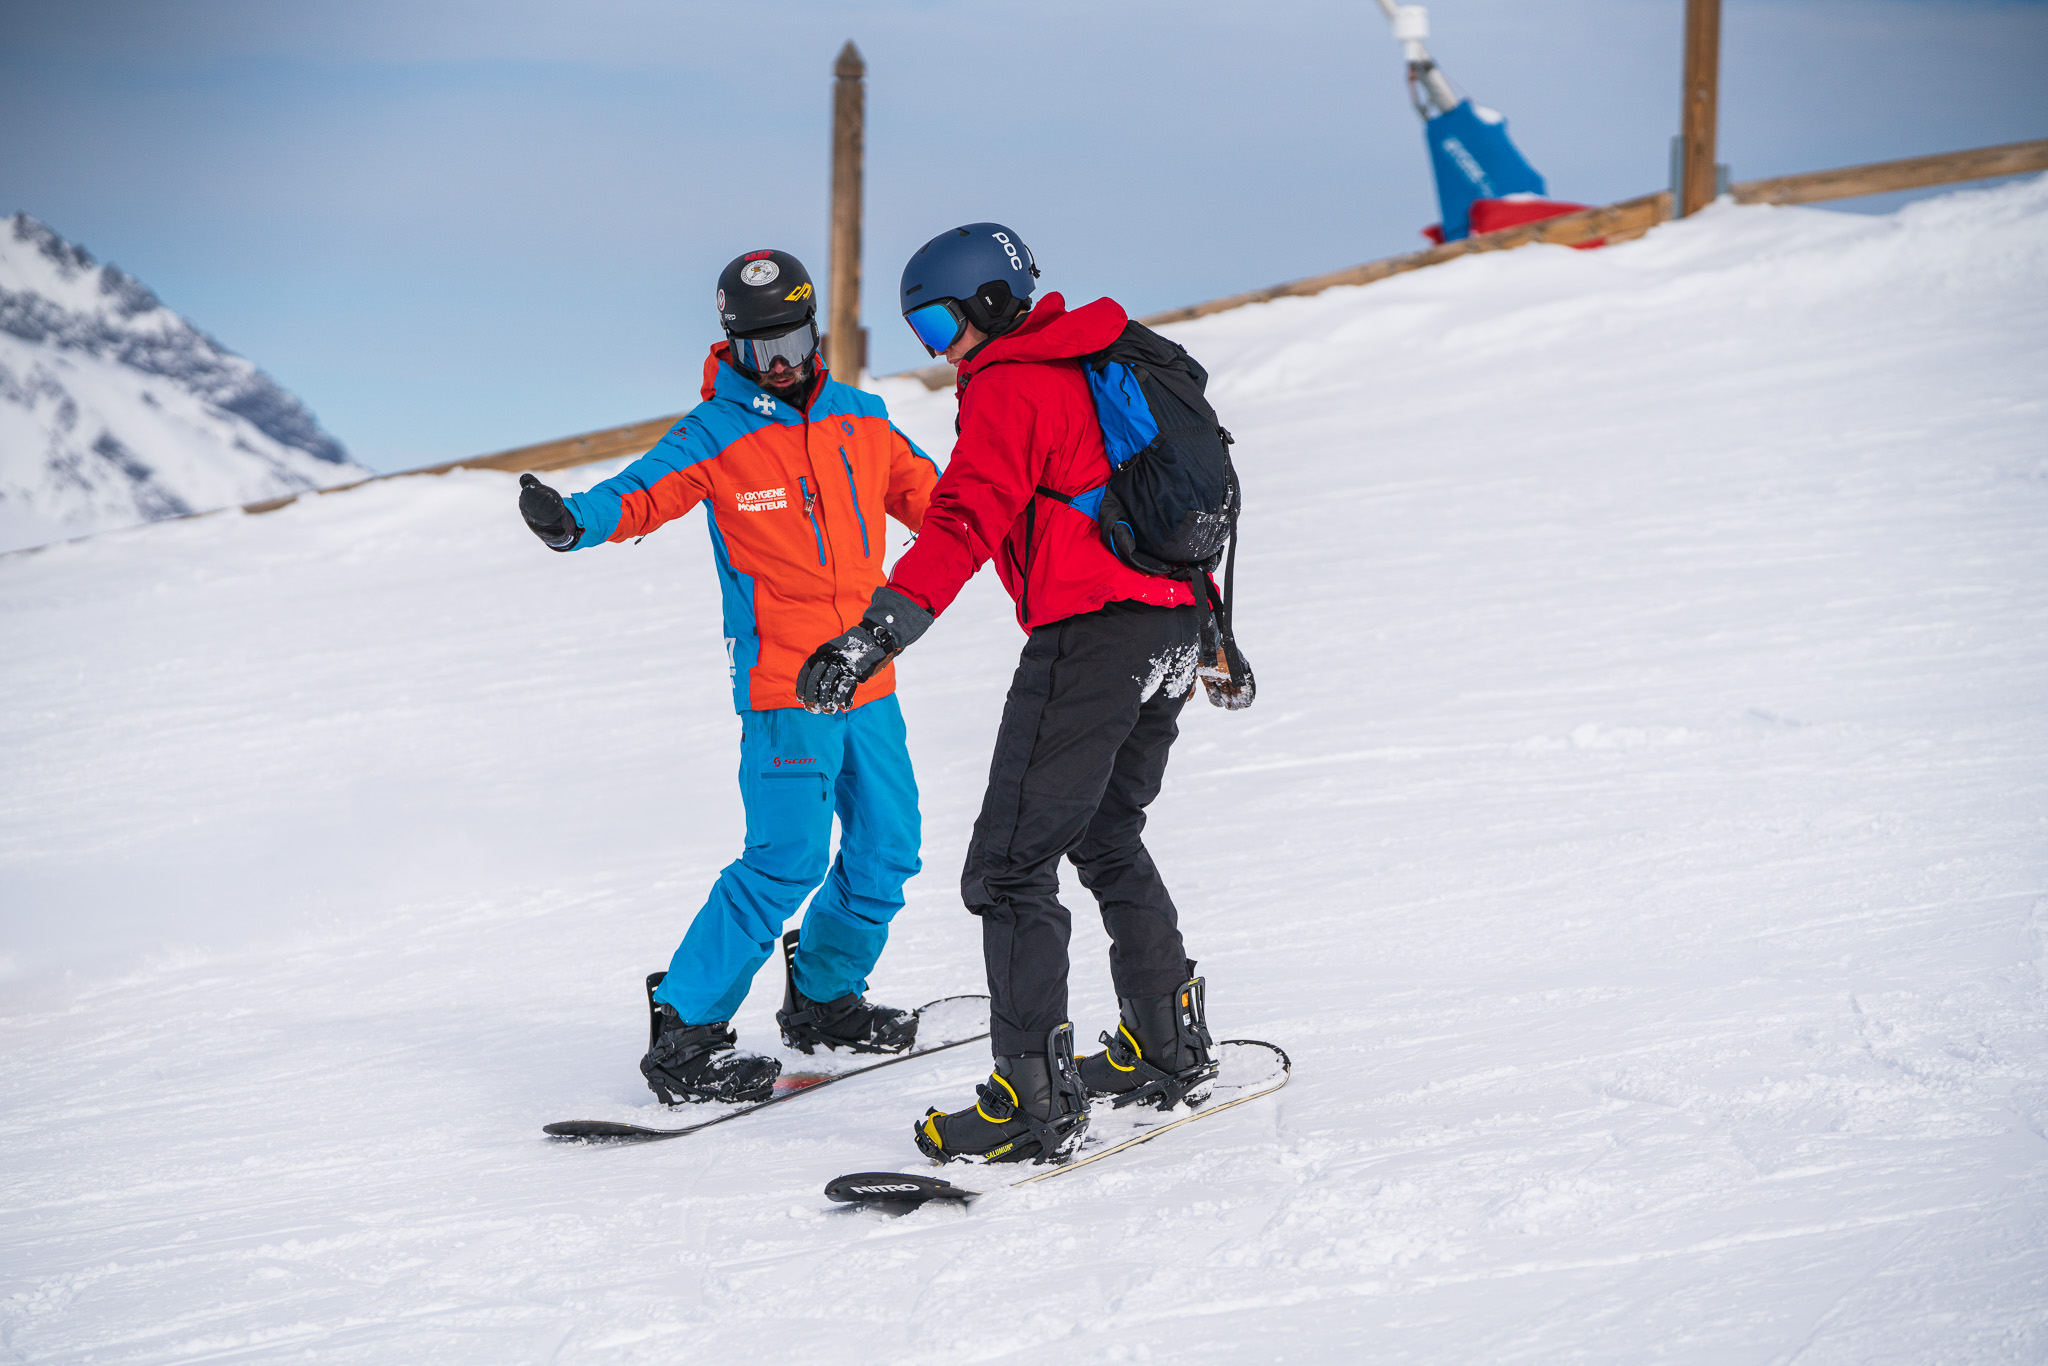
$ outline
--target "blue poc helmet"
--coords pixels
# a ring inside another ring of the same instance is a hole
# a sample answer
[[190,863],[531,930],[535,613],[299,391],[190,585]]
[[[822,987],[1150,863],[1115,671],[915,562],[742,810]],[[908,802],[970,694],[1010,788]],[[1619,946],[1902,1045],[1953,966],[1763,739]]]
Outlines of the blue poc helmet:
[[946,351],[969,323],[991,338],[1012,329],[1027,311],[1039,272],[1032,253],[1015,232],[998,223],[984,222],[957,227],[930,240],[906,263],[901,282],[901,310],[921,343],[934,356]]

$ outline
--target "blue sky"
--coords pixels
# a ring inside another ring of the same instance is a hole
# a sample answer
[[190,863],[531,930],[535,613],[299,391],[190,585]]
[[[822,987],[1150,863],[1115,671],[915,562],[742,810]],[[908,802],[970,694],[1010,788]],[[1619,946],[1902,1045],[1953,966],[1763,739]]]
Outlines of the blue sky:
[[[995,218],[1017,227],[1071,298],[1110,294],[1142,313],[1412,249],[1436,213],[1417,122],[1406,105],[1399,51],[1372,1],[997,4],[908,0],[744,6],[626,0],[557,4],[8,0],[0,25],[0,213],[22,209],[150,283],[169,304],[285,382],[368,465],[397,469],[682,410],[694,401],[716,270],[739,251],[773,243],[802,255],[824,283],[830,63],[849,37],[869,59],[866,308],[878,371],[924,361],[892,309],[900,263],[924,239],[958,222]],[[1725,0],[1721,150],[1741,179],[2048,135],[2048,5],[2030,0]],[[1508,115],[1516,140],[1558,196],[1600,203],[1661,187],[1677,115],[1681,0],[1438,0],[1431,46],[1458,86]]]

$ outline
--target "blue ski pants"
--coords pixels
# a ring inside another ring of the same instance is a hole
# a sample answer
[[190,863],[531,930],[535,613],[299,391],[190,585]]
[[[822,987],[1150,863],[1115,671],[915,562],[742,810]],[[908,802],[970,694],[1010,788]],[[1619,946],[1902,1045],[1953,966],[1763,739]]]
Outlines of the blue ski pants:
[[[786,921],[820,883],[802,923],[794,973],[799,991],[817,1001],[866,990],[866,975],[882,952],[890,921],[903,904],[902,885],[920,869],[921,820],[900,705],[892,694],[845,713],[822,715],[795,708],[743,711],[739,781],[746,814],[746,846],[740,858],[725,867],[675,953],[654,999],[672,1005],[686,1025],[730,1020],[760,967],[774,952]],[[830,857],[834,814],[842,827],[838,856]]]

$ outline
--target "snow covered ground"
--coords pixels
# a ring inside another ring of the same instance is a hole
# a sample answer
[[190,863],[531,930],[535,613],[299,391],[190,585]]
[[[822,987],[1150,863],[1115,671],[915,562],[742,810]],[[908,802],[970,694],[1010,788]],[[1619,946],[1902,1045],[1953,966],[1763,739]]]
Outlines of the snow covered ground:
[[[1220,1036],[1276,1039],[1296,1062],[1286,1091],[1062,1180],[900,1218],[827,1207],[819,1188],[841,1171],[916,1164],[907,1129],[926,1104],[958,1101],[987,1066],[971,1047],[680,1142],[630,1150],[548,1145],[542,1122],[641,1104],[642,988],[739,842],[734,738],[701,522],[569,559],[546,554],[519,524],[506,474],[387,481],[264,516],[203,517],[1,559],[0,785],[0,1344],[14,1361],[771,1361],[2040,1362],[2048,1335],[2048,180],[1920,202],[1889,218],[1726,206],[1606,252],[1535,248],[1189,323],[1175,331],[1211,368],[1249,492],[1239,615],[1262,695],[1245,715],[1192,706],[1149,836],[1181,904]],[[874,994],[905,1005],[977,986],[978,938],[954,882],[1018,635],[985,575],[901,665],[929,844]],[[1100,930],[1077,888],[1075,1022],[1089,1039],[1112,1018]],[[950,397],[885,385],[906,426],[944,452]],[[772,1031],[772,971],[739,1016],[751,1041]]]

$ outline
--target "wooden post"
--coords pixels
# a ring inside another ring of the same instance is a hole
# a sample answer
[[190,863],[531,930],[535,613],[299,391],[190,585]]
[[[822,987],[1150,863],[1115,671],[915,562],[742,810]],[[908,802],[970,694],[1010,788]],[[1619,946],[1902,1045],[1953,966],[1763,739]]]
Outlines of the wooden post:
[[1686,0],[1681,123],[1681,166],[1675,215],[1684,218],[1711,203],[1716,194],[1716,141],[1721,0]]
[[864,166],[864,61],[855,43],[849,39],[837,58],[833,121],[830,242],[830,293],[827,335],[829,346],[827,363],[838,379],[855,385],[865,364],[865,335],[860,323],[862,232],[862,189]]

